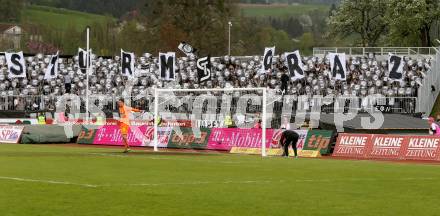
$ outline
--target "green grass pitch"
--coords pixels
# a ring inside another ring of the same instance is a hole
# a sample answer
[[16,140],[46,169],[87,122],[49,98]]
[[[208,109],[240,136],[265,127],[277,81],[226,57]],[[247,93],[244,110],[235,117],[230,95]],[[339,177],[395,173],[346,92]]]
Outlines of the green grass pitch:
[[100,15],[69,10],[43,6],[37,6],[33,5],[25,8],[22,13],[22,22],[27,23],[37,24],[41,24],[53,28],[61,30],[65,30],[71,26],[75,27],[79,31],[84,31],[87,25],[91,25],[95,23],[105,23],[109,19],[113,20],[113,18],[108,17]]
[[2,216],[57,215],[137,215],[309,215],[438,215],[440,211],[439,199],[440,189],[440,165],[319,159],[267,157],[210,153],[155,153],[148,150],[138,150],[126,155],[119,152],[123,149],[41,145],[14,145],[0,144],[0,212]]

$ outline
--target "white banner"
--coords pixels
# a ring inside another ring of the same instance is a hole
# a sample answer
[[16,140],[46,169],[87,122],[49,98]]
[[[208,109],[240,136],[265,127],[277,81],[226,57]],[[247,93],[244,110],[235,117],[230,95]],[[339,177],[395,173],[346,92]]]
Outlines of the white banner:
[[59,65],[58,62],[59,56],[59,52],[58,52],[54,55],[52,55],[51,59],[46,69],[44,79],[46,80],[55,79],[58,75],[58,69]]
[[211,61],[209,56],[201,58],[200,57],[197,61],[197,66],[199,82],[200,83],[207,81],[211,79]]
[[191,54],[195,54],[193,53],[197,50],[195,49],[191,46],[192,45],[185,43],[187,42],[182,42],[178,45],[178,49],[180,50],[187,56]]
[[285,55],[286,61],[289,72],[291,77],[295,78],[293,79],[295,80],[304,78],[303,64],[301,58],[299,51],[297,50],[298,51],[287,53]]
[[124,52],[121,48],[121,72],[123,76],[134,76],[135,68],[135,57],[134,53],[126,52]]
[[333,79],[337,80],[341,80],[345,81],[346,79],[347,74],[346,65],[346,57],[345,53],[329,53],[329,56],[331,68],[331,75]]
[[268,73],[266,72],[270,69],[272,69],[273,56],[275,55],[275,47],[267,47],[264,52],[263,61],[262,59],[261,73]]
[[392,80],[402,80],[403,76],[403,58],[398,56],[391,53],[389,53],[388,63],[389,77]]
[[3,125],[0,125],[0,143],[18,143],[22,133],[24,126]]
[[8,77],[11,78],[25,78],[26,76],[26,67],[25,60],[23,54],[23,52],[20,52],[16,53],[5,53],[7,63],[8,67]]
[[175,53],[173,52],[169,52],[167,53],[159,53],[159,65],[160,77],[162,80],[173,81],[175,80],[175,64],[176,60]]

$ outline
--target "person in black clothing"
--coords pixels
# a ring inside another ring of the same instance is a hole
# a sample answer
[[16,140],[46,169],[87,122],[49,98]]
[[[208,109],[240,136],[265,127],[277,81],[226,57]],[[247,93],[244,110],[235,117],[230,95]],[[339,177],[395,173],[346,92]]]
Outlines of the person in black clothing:
[[280,145],[284,148],[284,152],[282,156],[284,156],[288,157],[289,154],[288,149],[290,144],[292,144],[292,147],[294,151],[295,157],[297,157],[297,143],[299,139],[299,134],[294,131],[289,130],[285,130],[282,134],[280,139],[279,141]]
[[287,94],[288,87],[288,83],[290,80],[289,76],[285,73],[283,73],[281,77],[281,90],[283,94]]
[[65,75],[64,77],[65,89],[65,93],[70,94],[71,92],[71,80],[72,82],[70,75]]

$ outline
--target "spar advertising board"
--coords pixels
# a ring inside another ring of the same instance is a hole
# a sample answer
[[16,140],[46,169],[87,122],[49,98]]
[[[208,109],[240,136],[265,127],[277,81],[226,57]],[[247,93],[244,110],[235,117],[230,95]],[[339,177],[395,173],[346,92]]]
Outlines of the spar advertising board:
[[342,156],[354,158],[381,159],[391,159],[414,160],[440,160],[440,149],[439,145],[440,141],[440,137],[435,136],[403,135],[391,135],[369,134],[340,134],[337,140],[333,156]]
[[[279,142],[280,139],[283,131],[286,131],[283,129],[268,129],[269,133],[266,134],[271,135],[272,138],[270,146],[267,150],[267,155],[273,156],[282,155],[284,150],[283,149]],[[304,156],[303,154],[303,150],[305,141],[308,134],[308,130],[294,130],[297,134],[298,132],[299,138],[297,143],[297,147],[298,155],[300,156]],[[289,147],[289,155],[294,155],[294,153],[292,147]]]
[[19,141],[24,128],[24,126],[6,125],[0,125],[0,143],[18,143]]

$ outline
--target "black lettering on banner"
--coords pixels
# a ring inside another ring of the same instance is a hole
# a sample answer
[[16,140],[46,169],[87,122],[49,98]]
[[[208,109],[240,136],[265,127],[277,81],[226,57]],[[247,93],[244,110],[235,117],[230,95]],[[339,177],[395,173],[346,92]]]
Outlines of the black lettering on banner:
[[263,68],[264,74],[268,70],[272,68],[272,65],[274,53],[275,47],[271,47],[269,48],[265,48],[265,51],[263,59]]
[[160,63],[160,69],[161,79],[168,80],[174,80],[175,76],[175,71],[174,67],[175,61],[175,54],[173,53],[160,53],[159,59]]
[[197,66],[199,83],[207,81],[211,79],[211,65],[210,56],[206,57],[200,58],[197,60]]
[[50,72],[50,76],[53,77],[57,75],[56,73],[56,69],[57,65],[56,66],[59,57],[57,54],[55,57],[54,55],[51,59],[50,65],[51,67]]
[[[25,66],[21,65],[21,56],[19,54],[15,53],[11,55],[11,63],[15,66],[10,66],[10,68],[9,68],[11,72],[12,73],[17,76],[22,75],[24,71],[23,68]],[[18,69],[18,70],[16,69],[17,67]]]
[[390,57],[389,64],[393,63],[393,66],[389,74],[389,78],[392,79],[398,79],[398,80],[402,79],[403,76],[402,71],[399,71],[399,66],[400,68],[402,58],[394,55],[393,55]]
[[52,56],[48,65],[45,71],[45,75],[44,78],[45,80],[49,80],[55,78],[58,74],[58,65],[57,63],[59,58],[58,51],[57,54]]
[[[302,68],[300,67],[299,63],[300,60],[296,54],[297,53],[291,53],[286,55],[286,58],[289,72],[290,72],[291,77],[295,77],[302,78],[304,77],[304,72]],[[296,76],[297,73],[300,76]]]
[[341,78],[341,79],[345,80],[345,72],[339,57],[339,55],[335,55],[334,60],[334,65],[332,73],[333,74],[333,78],[336,78],[337,74],[340,74]]
[[86,60],[85,55],[86,55],[84,50],[80,49],[78,55],[79,60],[78,58],[79,63],[78,61],[79,66],[81,69],[85,69],[87,67],[86,64]]
[[130,53],[122,52],[122,60],[121,64],[122,68],[122,74],[126,75],[127,76],[132,76],[133,74],[133,70],[132,65],[135,65],[133,64],[132,63],[133,59],[132,58],[132,54]]
[[269,50],[264,57],[264,70],[268,70],[271,69],[272,61],[272,59],[273,55],[272,50]]
[[12,78],[25,77],[26,77],[26,69],[24,57],[22,52],[17,52],[19,53],[5,53],[5,55],[7,63],[8,72],[8,76]]

